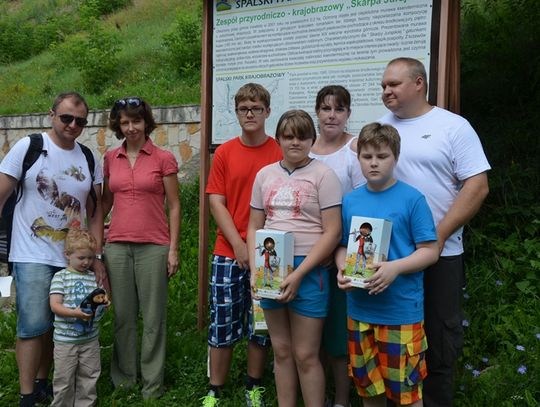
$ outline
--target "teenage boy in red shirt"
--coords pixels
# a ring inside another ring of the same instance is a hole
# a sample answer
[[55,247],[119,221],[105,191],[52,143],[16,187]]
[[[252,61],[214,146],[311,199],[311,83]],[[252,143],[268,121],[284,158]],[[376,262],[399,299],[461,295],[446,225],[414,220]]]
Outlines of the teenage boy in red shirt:
[[223,144],[216,150],[206,190],[209,195],[210,210],[218,226],[218,233],[213,255],[210,289],[210,321],[208,337],[210,362],[210,387],[207,396],[202,398],[202,406],[214,406],[218,404],[220,395],[230,369],[234,344],[248,335],[248,358],[246,389],[245,393],[247,406],[263,406],[261,380],[263,375],[265,358],[270,345],[269,336],[254,335],[252,328],[249,262],[246,241],[246,236],[249,217],[252,186],[256,174],[261,168],[282,159],[281,150],[273,138],[269,137],[265,131],[265,122],[270,114],[270,93],[259,84],[249,83],[240,88],[235,96],[235,108],[238,121],[242,130],[241,135]]

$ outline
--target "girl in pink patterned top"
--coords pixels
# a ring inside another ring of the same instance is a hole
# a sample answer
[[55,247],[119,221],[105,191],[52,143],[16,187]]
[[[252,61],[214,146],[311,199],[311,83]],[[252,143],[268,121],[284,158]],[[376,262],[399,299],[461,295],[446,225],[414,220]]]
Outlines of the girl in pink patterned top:
[[[328,270],[323,266],[331,255],[339,240],[341,231],[341,186],[333,170],[320,162],[309,157],[309,151],[316,137],[313,121],[305,111],[293,110],[284,113],[277,124],[276,139],[283,151],[283,161],[263,167],[256,176],[252,194],[250,219],[247,238],[251,270],[255,270],[255,230],[263,228],[294,232],[294,271],[285,278],[280,287],[282,294],[275,300],[262,299],[261,303],[272,340],[275,359],[275,377],[279,406],[297,406],[297,382],[299,378],[305,406],[323,406],[324,400],[325,378],[319,355],[322,328],[327,311],[328,297]],[[252,289],[255,282],[252,274]]]

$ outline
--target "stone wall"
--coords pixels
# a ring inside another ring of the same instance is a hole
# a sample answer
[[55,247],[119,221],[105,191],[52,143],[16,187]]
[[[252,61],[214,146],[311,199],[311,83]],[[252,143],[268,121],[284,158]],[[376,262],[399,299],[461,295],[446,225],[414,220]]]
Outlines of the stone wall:
[[[172,152],[178,160],[180,169],[179,176],[180,180],[188,180],[199,173],[198,161],[200,144],[200,105],[188,105],[187,106],[159,107],[152,109],[158,127],[151,135],[153,142],[157,145]],[[47,113],[37,113],[33,114],[0,116],[0,161],[16,141],[28,134],[44,131],[50,129],[50,119]],[[88,113],[88,124],[78,140],[89,147],[101,158],[107,150],[117,147],[121,143],[107,127],[109,110],[95,110]]]

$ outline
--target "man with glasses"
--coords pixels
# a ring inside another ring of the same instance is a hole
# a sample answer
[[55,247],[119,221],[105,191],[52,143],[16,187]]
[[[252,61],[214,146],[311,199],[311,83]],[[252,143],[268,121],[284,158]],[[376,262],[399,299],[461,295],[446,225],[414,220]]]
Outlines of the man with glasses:
[[218,227],[218,234],[215,245],[210,284],[210,321],[208,337],[210,369],[210,388],[207,396],[202,398],[202,405],[209,407],[217,405],[231,365],[233,346],[246,335],[248,338],[248,361],[245,397],[247,406],[252,407],[263,406],[261,380],[264,370],[265,357],[270,344],[268,336],[255,335],[248,322],[252,323],[249,263],[246,240],[252,188],[256,173],[263,167],[282,159],[281,150],[274,139],[268,136],[265,131],[265,122],[270,114],[270,93],[259,84],[249,83],[240,88],[235,96],[236,115],[242,131],[241,135],[221,145],[216,151],[210,173],[206,192],[209,196],[210,209]]
[[[52,336],[53,316],[49,304],[49,287],[54,274],[66,266],[64,251],[64,237],[70,227],[88,228],[97,240],[97,253],[101,253],[102,234],[101,185],[103,178],[99,161],[94,159],[95,167],[92,176],[81,146],[76,141],[87,123],[88,106],[82,96],[74,92],[60,94],[55,100],[49,114],[52,126],[50,130],[41,134],[43,142],[42,152],[21,181],[23,194],[15,207],[13,219],[12,242],[9,259],[13,264],[13,273],[16,286],[17,327],[16,357],[19,370],[20,406],[34,406],[36,402],[46,402],[51,392],[47,379],[52,361]],[[30,137],[24,137],[13,146],[0,164],[0,209],[3,205],[17,186],[22,174],[22,164],[30,145]],[[105,280],[105,269],[101,261],[95,261],[93,266],[99,285]],[[95,192],[95,199],[89,192],[93,188]]]

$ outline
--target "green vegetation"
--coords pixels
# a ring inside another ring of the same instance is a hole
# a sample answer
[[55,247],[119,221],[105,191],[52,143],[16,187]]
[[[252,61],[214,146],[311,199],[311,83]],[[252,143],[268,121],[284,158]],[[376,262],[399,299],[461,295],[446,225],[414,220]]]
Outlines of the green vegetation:
[[462,2],[462,114],[469,119],[480,135],[493,168],[489,173],[490,194],[480,214],[473,220],[466,237],[467,287],[464,292],[466,313],[466,339],[464,353],[460,365],[458,392],[459,406],[537,406],[540,399],[540,196],[540,165],[538,159],[540,148],[537,140],[540,94],[540,55],[534,50],[540,42],[540,9],[536,0],[509,1],[505,0],[480,1],[466,0]]
[[[540,55],[536,50],[540,40],[540,8],[535,0],[462,0],[462,112],[479,132],[493,168],[489,173],[490,194],[481,212],[466,230],[467,286],[464,293],[466,341],[456,380],[456,406],[537,406],[540,399],[540,160],[540,145],[537,140],[540,98]],[[110,34],[119,48],[113,55],[118,61],[102,84],[102,91],[88,95],[92,106],[108,107],[117,96],[140,94],[155,104],[194,103],[199,99],[198,59],[173,54],[179,50],[189,55],[189,40],[199,47],[196,23],[200,12],[200,2],[174,0],[134,1],[132,6],[100,18],[95,41],[105,41]],[[102,374],[98,390],[101,406],[181,405],[194,407],[206,390],[206,333],[196,330],[198,233],[198,184],[181,186],[182,209],[181,274],[171,281],[169,291],[168,355],[166,369],[167,394],[158,402],[144,404],[138,392],[114,391],[109,377],[112,337],[112,325],[110,313],[102,325]],[[67,20],[61,42],[48,50],[21,62],[3,61],[0,67],[0,114],[46,110],[55,94],[61,89],[80,88],[84,72],[69,53],[79,47],[91,47],[92,29],[76,33]],[[0,405],[15,405],[18,389],[14,349],[15,314],[0,312]],[[0,0],[0,17],[8,8],[36,16],[43,9],[31,4],[55,4],[57,19],[81,2],[53,0],[15,1]],[[237,352],[222,407],[243,405],[244,353]],[[270,400],[276,399],[270,365],[265,380]],[[81,26],[80,21],[73,20],[73,27]]]
[[0,0],[0,101],[0,114],[14,114],[48,110],[52,99],[61,91],[73,89],[83,92],[90,105],[99,108],[108,108],[117,97],[129,95],[141,95],[153,105],[172,105],[197,103],[200,98],[200,59],[201,1],[179,0],[134,1],[122,0],[28,0],[14,1]]

